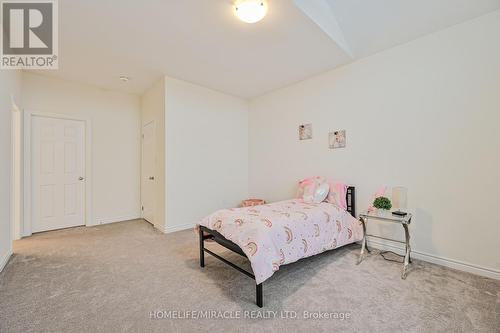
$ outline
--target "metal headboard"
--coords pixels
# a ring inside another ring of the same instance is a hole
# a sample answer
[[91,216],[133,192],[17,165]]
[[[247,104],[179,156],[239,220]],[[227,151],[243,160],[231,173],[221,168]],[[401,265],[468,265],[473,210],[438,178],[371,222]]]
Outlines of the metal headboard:
[[355,187],[351,186],[350,185],[347,189],[346,199],[347,201],[347,210],[352,216],[356,218],[355,201]]

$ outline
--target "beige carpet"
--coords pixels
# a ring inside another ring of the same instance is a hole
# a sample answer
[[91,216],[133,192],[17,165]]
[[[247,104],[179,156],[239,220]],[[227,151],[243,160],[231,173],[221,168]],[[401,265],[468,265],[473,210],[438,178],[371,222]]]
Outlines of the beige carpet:
[[[268,332],[272,331],[311,332],[500,332],[500,282],[422,262],[415,261],[406,281],[400,280],[400,264],[384,261],[379,255],[371,255],[359,266],[355,265],[359,246],[353,245],[310,258],[283,268],[264,284],[264,308],[260,311],[254,304],[254,281],[207,255],[205,269],[199,268],[197,238],[191,230],[167,235],[157,232],[145,221],[132,221],[90,228],[77,228],[39,234],[15,243],[15,254],[0,276],[0,332]],[[272,318],[216,319],[150,319],[153,310],[159,318],[168,314],[185,316],[188,312],[199,310],[229,311],[215,316],[268,316]],[[304,312],[328,312],[331,319],[304,319]],[[242,261],[237,255],[229,254],[232,259]],[[286,315],[297,318],[282,319]]]

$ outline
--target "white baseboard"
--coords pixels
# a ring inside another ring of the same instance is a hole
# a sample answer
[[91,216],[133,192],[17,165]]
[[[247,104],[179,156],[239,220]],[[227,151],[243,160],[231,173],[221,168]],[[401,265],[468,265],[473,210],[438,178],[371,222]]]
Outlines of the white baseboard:
[[168,226],[168,224],[165,228],[165,233],[171,233],[175,232],[190,229],[195,227],[196,223],[187,223],[189,224],[185,224],[176,226]]
[[12,250],[9,250],[4,256],[0,258],[0,272],[4,271],[3,270],[10,258],[13,253]]
[[95,225],[99,225],[113,223],[127,221],[131,220],[140,219],[141,218],[140,214],[132,214],[128,215],[125,215],[117,217],[107,218],[96,218],[94,226]]
[[[411,253],[411,257],[417,259],[435,264],[470,273],[495,279],[500,280],[500,270],[492,269],[452,259],[442,257],[418,251],[412,249]],[[367,242],[368,246],[384,251],[391,250],[401,254],[403,254],[405,250],[405,246],[403,244],[375,239],[368,237]]]

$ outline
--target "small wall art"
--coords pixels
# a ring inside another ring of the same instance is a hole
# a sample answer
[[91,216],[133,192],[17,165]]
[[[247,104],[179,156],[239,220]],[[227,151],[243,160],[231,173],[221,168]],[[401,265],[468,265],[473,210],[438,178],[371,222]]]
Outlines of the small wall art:
[[299,139],[302,140],[307,140],[312,139],[312,124],[304,124],[299,126]]
[[339,131],[334,131],[329,133],[329,148],[331,149],[344,148],[346,147],[346,131],[344,130],[337,130]]

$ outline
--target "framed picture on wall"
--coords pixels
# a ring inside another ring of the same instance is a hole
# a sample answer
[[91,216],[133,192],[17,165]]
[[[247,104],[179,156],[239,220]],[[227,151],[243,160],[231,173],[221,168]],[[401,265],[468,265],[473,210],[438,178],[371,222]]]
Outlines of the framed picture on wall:
[[312,124],[304,124],[299,126],[299,139],[302,140],[307,140],[312,139]]
[[344,130],[337,130],[339,131],[334,131],[329,133],[329,148],[331,149],[344,148],[346,147],[346,131]]

